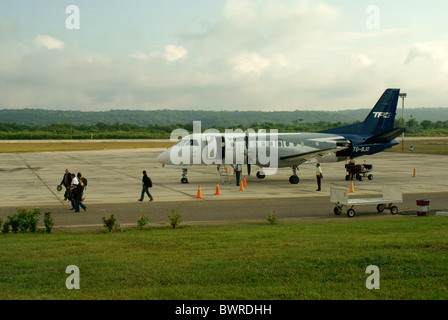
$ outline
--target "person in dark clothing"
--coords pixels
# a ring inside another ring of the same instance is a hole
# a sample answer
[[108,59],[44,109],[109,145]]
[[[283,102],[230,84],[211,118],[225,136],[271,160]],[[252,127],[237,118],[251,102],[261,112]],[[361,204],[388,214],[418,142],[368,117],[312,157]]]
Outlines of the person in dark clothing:
[[316,166],[316,177],[318,188],[316,191],[321,191],[321,181],[323,177],[322,169],[321,168],[319,163],[317,163]]
[[152,182],[150,178],[147,175],[146,171],[143,171],[142,186],[142,190],[140,199],[137,200],[139,201],[143,201],[144,195],[146,193],[150,199],[150,201],[153,201],[153,197],[152,196],[149,192],[149,188],[153,187],[152,186]]
[[83,202],[84,196],[83,198],[85,186],[85,181],[86,181],[80,172],[77,173],[78,185],[77,192],[75,201],[77,201],[78,207],[82,207],[85,212],[87,209],[87,208]]
[[64,201],[67,201],[69,197],[71,181],[72,181],[71,174],[69,171],[69,169],[67,168],[60,184],[62,187],[62,184],[65,188],[64,199]]

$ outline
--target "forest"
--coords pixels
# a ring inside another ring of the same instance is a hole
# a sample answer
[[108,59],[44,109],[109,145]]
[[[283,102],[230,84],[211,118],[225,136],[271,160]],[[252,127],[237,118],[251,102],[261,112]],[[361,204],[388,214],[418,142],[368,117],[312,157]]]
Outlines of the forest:
[[[172,132],[176,129],[185,129],[191,133],[193,130],[193,123],[164,125],[152,124],[141,126],[134,124],[117,123],[109,124],[100,121],[99,123],[88,125],[84,124],[78,125],[67,123],[56,123],[44,126],[40,125],[28,125],[13,123],[0,123],[0,139],[4,140],[61,139],[169,139]],[[224,133],[226,129],[252,129],[256,131],[263,129],[269,130],[276,129],[279,133],[284,132],[315,132],[350,124],[355,122],[335,122],[321,121],[313,123],[294,120],[290,124],[280,123],[276,123],[267,121],[262,123],[254,122],[247,126],[243,125],[219,126],[216,125],[208,126],[201,123],[201,127],[202,131],[212,128],[214,128]],[[405,122],[406,134],[409,136],[441,136],[448,135],[448,121],[436,121],[424,120],[419,122],[412,117]],[[395,120],[395,127],[402,127],[401,119]]]

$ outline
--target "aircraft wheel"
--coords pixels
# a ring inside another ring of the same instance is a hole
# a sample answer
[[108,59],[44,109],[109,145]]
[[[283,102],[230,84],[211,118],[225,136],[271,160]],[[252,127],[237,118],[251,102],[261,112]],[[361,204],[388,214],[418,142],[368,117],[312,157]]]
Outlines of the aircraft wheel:
[[349,209],[347,212],[347,216],[351,218],[355,216],[355,210],[353,209]]
[[396,206],[392,206],[390,209],[391,214],[395,215],[397,214],[399,210]]
[[257,176],[258,179],[264,179],[265,177],[265,175],[260,173],[261,172],[257,172],[256,176]]
[[377,206],[377,210],[380,214],[381,213],[385,210],[385,205],[383,204],[378,204]]
[[181,183],[186,184],[188,183],[188,179],[186,178],[181,178]]
[[341,208],[336,206],[334,209],[334,214],[339,216],[342,212],[342,209]]
[[297,176],[292,175],[289,179],[289,182],[292,184],[298,184],[299,182],[299,177]]

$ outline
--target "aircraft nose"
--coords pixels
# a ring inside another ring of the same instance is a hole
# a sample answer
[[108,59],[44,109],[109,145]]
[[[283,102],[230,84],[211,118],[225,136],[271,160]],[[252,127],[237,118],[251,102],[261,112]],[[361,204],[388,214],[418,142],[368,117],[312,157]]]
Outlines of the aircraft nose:
[[163,152],[157,157],[157,161],[160,163],[164,164],[169,163],[169,149]]

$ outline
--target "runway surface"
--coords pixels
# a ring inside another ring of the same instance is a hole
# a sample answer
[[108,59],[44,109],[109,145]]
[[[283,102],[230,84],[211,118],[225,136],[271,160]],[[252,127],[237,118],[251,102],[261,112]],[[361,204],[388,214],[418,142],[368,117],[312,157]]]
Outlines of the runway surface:
[[[269,212],[275,210],[280,219],[311,218],[333,218],[333,204],[329,202],[330,186],[350,188],[350,182],[345,181],[345,162],[322,164],[324,175],[322,192],[316,192],[315,165],[302,165],[299,172],[300,180],[299,185],[292,185],[287,181],[292,172],[289,168],[279,169],[277,174],[260,180],[255,177],[257,167],[253,166],[251,177],[244,171],[248,186],[243,192],[235,185],[234,176],[230,176],[231,184],[221,180],[215,166],[192,167],[188,172],[189,184],[180,184],[181,169],[164,169],[155,159],[162,149],[134,149],[130,150],[111,150],[0,154],[0,217],[4,222],[8,214],[15,213],[17,207],[40,207],[42,212],[52,211],[56,227],[101,227],[101,216],[116,215],[120,224],[124,226],[135,226],[142,209],[153,224],[168,224],[167,209],[178,207],[185,223],[257,220],[265,220]],[[374,180],[354,181],[355,193],[350,197],[367,197],[381,194],[383,184],[401,185],[405,201],[398,205],[401,210],[408,212],[416,211],[416,199],[430,199],[432,210],[446,210],[448,206],[448,184],[447,157],[442,155],[403,154],[398,153],[381,153],[358,161],[373,164]],[[56,187],[61,181],[65,168],[69,168],[71,172],[82,172],[88,179],[85,204],[89,207],[87,212],[73,213],[68,202],[64,201],[62,192],[57,192]],[[142,170],[147,170],[155,186],[150,190],[156,201],[149,202],[147,198],[141,203],[136,200],[140,197]],[[374,206],[365,206],[357,208],[357,216],[378,216]],[[203,199],[196,198],[199,185]],[[221,195],[214,195],[218,182]],[[418,177],[412,177],[415,168]],[[337,218],[348,218],[344,215]]]

